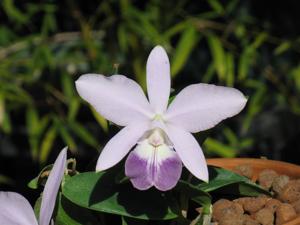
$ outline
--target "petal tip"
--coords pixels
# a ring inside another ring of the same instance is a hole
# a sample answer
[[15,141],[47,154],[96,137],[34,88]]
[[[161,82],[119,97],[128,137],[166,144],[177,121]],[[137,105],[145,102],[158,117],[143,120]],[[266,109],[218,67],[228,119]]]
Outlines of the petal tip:
[[151,52],[150,55],[153,56],[153,54],[160,55],[168,58],[165,48],[164,48],[160,45],[158,45],[154,47]]

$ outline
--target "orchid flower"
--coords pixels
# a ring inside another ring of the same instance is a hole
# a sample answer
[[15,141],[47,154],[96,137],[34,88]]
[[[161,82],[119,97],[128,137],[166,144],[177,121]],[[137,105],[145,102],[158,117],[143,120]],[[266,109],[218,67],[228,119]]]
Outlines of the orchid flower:
[[106,170],[119,162],[136,145],[133,151],[129,153],[125,163],[125,173],[130,179],[134,187],[140,190],[145,190],[153,186],[162,191],[168,190],[174,187],[181,176],[182,164],[196,177],[204,181],[208,181],[208,171],[206,162],[203,152],[195,138],[191,134],[212,128],[219,122],[240,112],[244,107],[247,101],[243,94],[237,89],[200,83],[188,86],[182,90],[168,107],[170,91],[170,66],[168,57],[165,51],[161,46],[157,46],[151,51],[146,64],[148,100],[140,86],[134,81],[122,75],[115,75],[108,77],[103,75],[91,74],[82,75],[76,82],[76,87],[80,96],[94,107],[96,111],[108,120],[124,128],[113,137],[106,145],[102,151],[97,162],[96,171]]
[[[47,181],[43,192],[41,206],[40,208],[39,221],[36,219],[34,211],[31,206],[29,202],[21,195],[17,193],[13,192],[0,192],[0,218],[1,224],[10,225],[49,225],[52,215],[55,206],[56,198],[64,173],[66,166],[66,160],[67,148],[64,148],[60,153],[55,162],[49,176]],[[53,221],[50,222],[53,224]]]

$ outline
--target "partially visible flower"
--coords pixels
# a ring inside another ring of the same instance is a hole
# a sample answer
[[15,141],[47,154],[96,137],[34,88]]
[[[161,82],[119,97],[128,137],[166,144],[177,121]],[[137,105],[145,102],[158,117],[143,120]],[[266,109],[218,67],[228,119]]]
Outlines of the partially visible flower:
[[[64,148],[60,153],[55,162],[49,176],[47,181],[42,195],[42,199],[39,217],[39,220],[36,219],[34,212],[29,202],[21,195],[17,193],[13,192],[0,192],[0,218],[1,224],[10,225],[49,225],[55,205],[57,195],[66,167],[66,162],[67,148]],[[53,221],[50,223],[53,224]]]
[[76,88],[81,97],[91,104],[102,116],[116,124],[125,127],[107,143],[100,155],[96,167],[97,171],[108,169],[117,163],[137,144],[134,150],[130,152],[125,164],[125,172],[135,187],[141,190],[147,189],[153,186],[162,191],[168,190],[174,187],[180,178],[183,163],[192,174],[201,180],[208,181],[208,173],[206,161],[202,151],[196,140],[191,134],[212,128],[219,122],[240,112],[244,107],[247,101],[243,94],[236,89],[206,84],[193,84],[183,89],[175,98],[172,103],[168,106],[170,91],[170,68],[168,56],[162,47],[156,46],[149,55],[146,68],[147,72],[147,81],[148,101],[141,88],[136,82],[121,75],[115,75],[108,77],[102,75],[92,74],[82,75],[76,82]]

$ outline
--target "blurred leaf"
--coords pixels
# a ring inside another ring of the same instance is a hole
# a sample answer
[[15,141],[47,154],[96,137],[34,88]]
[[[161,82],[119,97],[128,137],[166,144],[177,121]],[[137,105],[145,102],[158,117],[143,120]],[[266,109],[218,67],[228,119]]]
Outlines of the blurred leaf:
[[68,105],[69,106],[68,111],[68,121],[74,121],[77,114],[80,108],[80,100],[76,97],[72,97]]
[[210,83],[213,77],[215,71],[215,67],[214,63],[210,63],[208,66],[206,71],[204,75],[203,74],[202,82],[206,83]]
[[166,40],[170,39],[171,38],[175,35],[179,33],[186,32],[187,32],[188,28],[187,25],[191,26],[190,21],[183,21],[181,22],[180,22],[176,24],[167,30],[165,32],[163,35],[164,36],[163,39]]
[[223,131],[224,133],[224,134],[229,142],[232,146],[237,144],[239,142],[238,138],[234,132],[228,127],[225,127]]
[[26,114],[26,123],[29,140],[31,150],[32,158],[36,160],[38,156],[39,135],[39,122],[38,113],[36,109],[32,106],[28,108]]
[[98,142],[97,141],[91,133],[84,127],[78,123],[76,122],[69,122],[68,124],[72,131],[80,138],[86,143],[90,145],[95,148],[99,147],[98,146]]
[[287,41],[286,41],[284,42],[283,42],[278,46],[275,48],[274,53],[276,56],[283,54],[285,52],[291,48],[291,42]]
[[90,109],[94,117],[103,130],[107,133],[108,131],[108,124],[107,120],[103,117],[92,107],[90,107]]
[[50,32],[54,32],[57,28],[57,26],[55,16],[53,13],[46,13],[43,18],[43,22],[42,29],[43,27],[42,33],[46,35]]
[[243,51],[241,55],[239,60],[238,71],[238,80],[244,80],[247,76],[249,72],[249,69],[252,63],[254,58],[255,50],[254,48],[250,46],[251,47],[246,47]]
[[10,178],[4,175],[0,174],[0,184],[11,185],[13,185],[15,182]]
[[64,142],[68,147],[71,150],[69,151],[75,152],[77,148],[77,146],[73,138],[69,132],[66,125],[63,122],[56,118],[55,121],[55,126],[58,128],[56,128],[59,132],[60,136]]
[[222,14],[224,11],[224,9],[220,2],[217,0],[209,0],[207,1],[208,3],[214,10],[215,11],[219,14]]
[[210,49],[214,63],[218,76],[218,77],[220,81],[224,81],[225,80],[226,72],[226,64],[225,53],[221,42],[219,38],[216,36],[212,34],[208,35],[207,34],[207,38]]
[[21,24],[26,24],[28,22],[28,18],[25,13],[22,13],[19,9],[15,7],[15,4],[13,0],[3,0],[2,3],[2,5],[5,11],[9,18]]
[[300,66],[295,67],[293,70],[292,68],[291,75],[293,79],[294,84],[295,84],[298,91],[300,91]]
[[226,55],[226,85],[232,87],[233,87],[235,79],[235,74],[234,76],[235,71],[234,64],[234,59],[232,53],[228,52]]
[[250,128],[253,118],[254,120],[255,115],[260,112],[266,100],[266,93],[267,91],[265,86],[263,85],[265,84],[261,84],[256,91],[248,101],[248,105],[247,109],[248,109],[242,125],[242,132],[244,133],[248,132],[246,131]]
[[136,78],[138,82],[144,91],[145,89],[146,91],[146,78],[144,64],[139,58],[135,58],[133,62],[133,67]]
[[11,133],[12,129],[11,121],[10,116],[8,112],[5,112],[2,123],[2,128],[4,132],[4,133],[9,134]]
[[227,3],[225,12],[228,14],[232,13],[236,8],[239,2],[239,0],[230,0],[228,4]]
[[0,125],[3,130],[3,123],[5,115],[5,103],[4,99],[3,94],[0,93]]
[[61,76],[61,80],[62,88],[64,95],[68,100],[69,102],[75,95],[75,82],[72,80],[70,75],[66,73],[63,73]]
[[243,149],[248,148],[253,146],[254,142],[254,140],[250,138],[248,138],[240,140],[239,145],[241,149]]
[[268,34],[266,32],[263,32],[259,33],[256,37],[254,41],[251,45],[252,48],[256,49],[260,47],[267,39],[268,38]]
[[118,36],[118,40],[120,48],[123,52],[126,52],[128,48],[128,35],[124,26],[125,25],[120,25],[118,28],[118,33],[117,31]]
[[207,138],[203,143],[205,151],[207,152],[216,154],[222,157],[226,157],[230,158],[231,157],[235,157],[237,153],[231,146],[228,146],[224,144],[217,140],[211,138]]
[[267,40],[268,34],[264,32],[262,32],[258,34],[255,39],[251,45],[246,46],[243,51],[240,57],[238,68],[238,80],[244,80],[247,76],[249,72],[249,69],[255,60],[255,57],[257,49],[258,48]]
[[40,163],[44,163],[47,160],[53,145],[56,137],[57,135],[57,131],[55,126],[53,126],[49,128],[44,137],[41,144],[39,158]]
[[197,33],[194,27],[190,25],[185,30],[182,34],[174,52],[171,64],[171,74],[173,78],[177,75],[178,71],[179,73],[183,67],[191,54],[194,47],[197,43],[199,38]]
[[41,69],[46,68],[53,68],[55,64],[55,62],[50,46],[48,46],[44,44],[45,45],[40,45],[39,48],[36,48],[33,55],[33,65],[32,65],[35,69],[37,68]]

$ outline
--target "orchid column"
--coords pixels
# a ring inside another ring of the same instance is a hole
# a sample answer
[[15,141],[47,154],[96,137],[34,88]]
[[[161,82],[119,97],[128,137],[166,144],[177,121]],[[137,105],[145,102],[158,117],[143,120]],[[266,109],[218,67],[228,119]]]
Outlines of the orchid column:
[[154,186],[160,190],[165,191],[174,187],[180,178],[182,168],[182,164],[196,177],[204,181],[208,181],[208,173],[206,161],[201,148],[191,133],[195,133],[212,128],[219,122],[240,112],[244,107],[247,101],[243,94],[236,89],[206,84],[194,84],[186,87],[176,96],[172,103],[168,106],[170,91],[170,66],[168,57],[165,51],[161,46],[156,46],[150,54],[147,63],[147,81],[148,101],[140,86],[134,81],[122,75],[115,75],[108,77],[102,75],[92,74],[82,75],[76,82],[76,88],[81,97],[91,104],[103,117],[116,124],[125,127],[114,136],[105,146],[98,159],[96,170],[100,171],[108,169],[118,163],[135,146],[128,156],[125,165],[125,171],[134,186],[142,191]]

